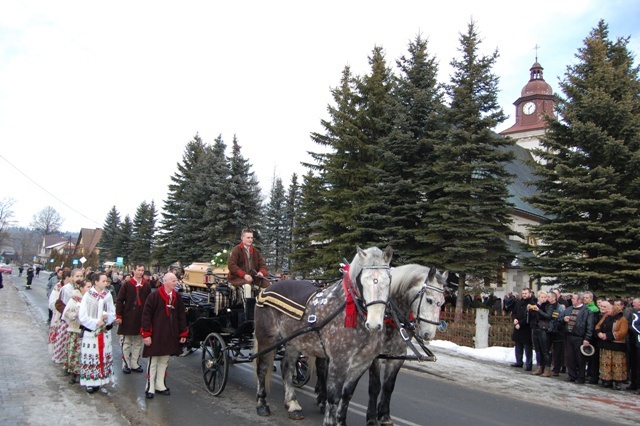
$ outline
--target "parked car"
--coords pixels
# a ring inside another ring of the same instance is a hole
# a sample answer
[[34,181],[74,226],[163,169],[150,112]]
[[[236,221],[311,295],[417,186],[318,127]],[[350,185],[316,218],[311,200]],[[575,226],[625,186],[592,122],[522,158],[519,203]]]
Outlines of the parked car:
[[12,267],[9,265],[4,264],[0,264],[0,273],[12,274]]

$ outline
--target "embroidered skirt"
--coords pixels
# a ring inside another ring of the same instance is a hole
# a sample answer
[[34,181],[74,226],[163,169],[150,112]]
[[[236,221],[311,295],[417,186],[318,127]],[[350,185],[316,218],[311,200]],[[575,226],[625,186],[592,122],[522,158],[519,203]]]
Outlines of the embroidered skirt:
[[81,349],[80,384],[84,386],[99,386],[107,384],[112,381],[113,373],[113,359],[112,354],[111,331],[101,332],[91,332],[85,331],[82,340]]
[[614,351],[606,349],[600,349],[600,358],[599,373],[602,380],[611,381],[609,380],[620,381],[627,380],[627,371],[626,354],[622,351]]
[[74,332],[68,332],[67,348],[66,359],[64,365],[65,369],[69,371],[72,374],[79,375],[81,367],[80,361],[81,353],[81,348],[82,338],[80,333]]
[[64,363],[66,357],[66,353],[68,334],[68,325],[65,321],[60,321],[56,334],[54,343],[53,352],[53,359],[55,363]]
[[60,324],[60,312],[54,311],[51,322],[49,332],[48,346],[49,352],[53,359],[55,341],[56,341]]

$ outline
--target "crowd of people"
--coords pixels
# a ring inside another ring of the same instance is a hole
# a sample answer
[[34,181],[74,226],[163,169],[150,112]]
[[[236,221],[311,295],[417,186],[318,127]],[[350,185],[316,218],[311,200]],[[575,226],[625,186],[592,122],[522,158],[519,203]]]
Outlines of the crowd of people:
[[107,271],[93,271],[89,268],[83,269],[56,268],[49,278],[47,285],[50,312],[49,351],[53,362],[62,366],[70,384],[78,383],[86,388],[86,393],[93,393],[113,381],[114,369],[112,327],[116,326],[122,351],[122,371],[126,374],[146,372],[140,360],[147,357],[145,397],[151,399],[157,394],[171,395],[166,383],[169,356],[182,354],[181,344],[185,342],[188,332],[185,307],[176,290],[178,280],[177,271],[168,271],[161,277],[146,272],[143,265],[136,265],[131,274],[123,274],[115,268]]
[[[145,397],[151,399],[157,394],[169,396],[171,392],[166,382],[169,361],[171,356],[182,354],[182,347],[188,336],[185,307],[176,287],[181,275],[177,268],[172,268],[161,276],[146,271],[144,265],[136,264],[131,273],[124,273],[115,267],[105,271],[93,271],[90,267],[73,269],[56,267],[47,281],[47,295],[49,299],[49,349],[53,362],[61,365],[71,384],[79,383],[89,393],[93,393],[113,380],[114,369],[113,358],[112,328],[116,327],[122,354],[122,370],[123,374],[144,373],[145,369],[141,360],[147,357]],[[230,283],[246,296],[255,291],[254,287],[266,285],[261,280],[267,273],[265,261],[261,254],[253,245],[253,232],[243,229],[240,243],[230,252],[228,264]],[[32,283],[28,279],[27,288]]]
[[[566,381],[581,384],[587,383],[617,390],[625,389],[639,393],[640,333],[640,298],[632,298],[610,300],[604,297],[595,298],[592,292],[583,292],[564,297],[559,289],[553,289],[548,292],[540,291],[535,295],[526,287],[520,294],[508,294],[504,300],[504,310],[510,314],[513,321],[513,340],[515,344],[515,362],[510,366],[524,369],[534,375],[545,377],[567,374]],[[535,371],[532,364],[534,352],[536,364]]]

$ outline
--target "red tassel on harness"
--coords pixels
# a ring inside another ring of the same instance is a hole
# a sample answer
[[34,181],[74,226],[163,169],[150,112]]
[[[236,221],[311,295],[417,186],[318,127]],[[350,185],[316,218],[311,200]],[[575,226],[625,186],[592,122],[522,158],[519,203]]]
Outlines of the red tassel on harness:
[[343,280],[343,289],[345,293],[346,306],[345,309],[345,327],[354,328],[357,324],[357,313],[355,303],[351,292],[348,288],[352,288],[352,283],[350,278],[349,269],[349,265],[345,265],[343,268],[344,277]]

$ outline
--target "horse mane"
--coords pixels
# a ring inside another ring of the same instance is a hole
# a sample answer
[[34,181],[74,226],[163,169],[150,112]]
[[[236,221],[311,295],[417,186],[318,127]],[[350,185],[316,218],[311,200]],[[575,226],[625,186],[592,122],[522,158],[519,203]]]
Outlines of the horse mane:
[[[409,264],[399,267],[392,268],[392,278],[390,292],[392,296],[401,296],[406,295],[408,291],[414,287],[422,285],[431,269],[432,268],[417,264]],[[441,281],[438,273],[436,271],[436,276],[439,282]]]

